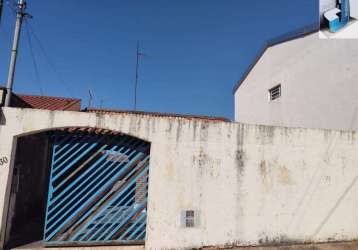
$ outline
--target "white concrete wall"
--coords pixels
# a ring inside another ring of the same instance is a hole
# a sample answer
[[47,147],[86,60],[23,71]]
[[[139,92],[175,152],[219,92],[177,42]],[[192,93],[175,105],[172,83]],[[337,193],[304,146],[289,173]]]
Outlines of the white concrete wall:
[[[317,33],[293,40],[268,48],[256,65],[235,93],[235,120],[239,122],[294,127],[338,129],[346,130],[353,129],[358,130],[358,69],[358,51],[357,40],[320,40]],[[280,83],[282,87],[282,98],[270,102],[268,98],[268,89]]]
[[[151,142],[151,153],[149,185],[148,223],[147,228],[146,249],[182,249],[194,247],[225,245],[253,245],[284,241],[317,241],[358,239],[358,229],[356,209],[358,205],[358,187],[356,183],[358,176],[358,132],[344,132],[323,130],[293,129],[222,122],[209,122],[177,118],[163,118],[133,115],[99,115],[87,113],[6,108],[3,113],[7,124],[0,126],[0,156],[10,157],[12,141],[15,136],[35,131],[60,127],[84,126],[97,127],[116,130],[136,136]],[[197,228],[188,229],[180,227],[180,212],[187,209],[199,210],[200,222]],[[4,213],[5,187],[9,185],[10,165],[0,166],[0,215]]]

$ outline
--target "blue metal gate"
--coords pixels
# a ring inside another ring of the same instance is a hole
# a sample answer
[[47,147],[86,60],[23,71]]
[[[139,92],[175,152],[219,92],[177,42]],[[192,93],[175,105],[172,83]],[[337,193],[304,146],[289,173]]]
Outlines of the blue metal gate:
[[109,131],[90,129],[75,129],[55,132],[53,136],[53,146],[50,178],[44,235],[45,245],[114,244],[144,244],[146,229],[147,205],[147,197],[150,143],[130,136]]

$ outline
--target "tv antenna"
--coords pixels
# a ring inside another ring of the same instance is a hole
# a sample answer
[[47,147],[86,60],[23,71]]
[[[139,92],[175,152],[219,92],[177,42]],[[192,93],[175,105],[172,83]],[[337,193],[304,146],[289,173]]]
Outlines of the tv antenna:
[[92,103],[94,96],[91,90],[92,89],[88,89],[89,98],[88,103],[88,108],[91,108],[92,104]]
[[136,59],[136,63],[135,78],[134,95],[134,109],[136,112],[137,108],[137,92],[139,76],[139,72],[140,60],[143,55],[144,57],[144,53],[142,53],[140,48],[139,41],[137,42]]

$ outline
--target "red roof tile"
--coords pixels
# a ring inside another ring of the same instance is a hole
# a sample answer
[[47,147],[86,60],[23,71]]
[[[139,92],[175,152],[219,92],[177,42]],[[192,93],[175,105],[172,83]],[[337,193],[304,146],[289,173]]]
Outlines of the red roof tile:
[[154,112],[134,111],[122,110],[110,109],[106,109],[88,108],[90,109],[85,109],[84,112],[88,112],[102,114],[109,114],[113,113],[120,114],[129,114],[146,115],[160,117],[175,117],[189,119],[196,119],[209,121],[224,122],[230,122],[230,120],[226,118],[220,117],[201,116],[193,115],[180,114],[164,113]]
[[15,94],[13,95],[17,97],[31,108],[39,109],[54,110],[80,111],[81,109],[81,99],[67,98],[61,97],[41,96],[29,95]]

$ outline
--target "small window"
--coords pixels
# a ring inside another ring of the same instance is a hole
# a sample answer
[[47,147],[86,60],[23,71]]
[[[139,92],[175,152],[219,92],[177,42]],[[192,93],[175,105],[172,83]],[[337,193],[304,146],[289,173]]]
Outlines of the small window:
[[182,226],[186,228],[191,228],[196,227],[196,212],[193,210],[186,210],[182,211]]
[[281,84],[278,85],[274,87],[269,90],[269,95],[270,101],[272,101],[281,97]]
[[185,223],[186,227],[194,227],[194,211],[192,210],[187,210],[186,213]]

